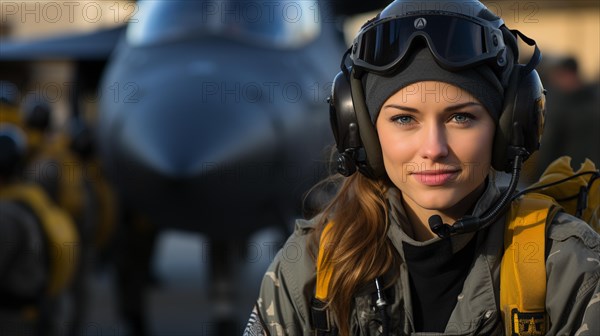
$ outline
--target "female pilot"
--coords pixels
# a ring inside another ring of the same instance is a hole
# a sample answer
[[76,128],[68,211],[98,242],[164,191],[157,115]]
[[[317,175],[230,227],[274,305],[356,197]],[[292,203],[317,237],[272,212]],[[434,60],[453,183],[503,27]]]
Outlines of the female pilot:
[[[545,272],[546,286],[540,310],[533,312],[516,307],[508,312],[501,307],[501,266],[505,248],[505,226],[515,219],[508,212],[522,161],[539,146],[539,121],[543,119],[543,89],[534,69],[541,56],[534,41],[506,27],[501,20],[479,2],[395,1],[362,27],[342,62],[342,72],[335,78],[332,99],[332,126],[340,155],[338,169],[345,176],[336,195],[314,219],[297,221],[295,230],[265,274],[258,299],[244,335],[480,335],[599,335],[600,331],[600,237],[584,222],[563,212],[547,211],[548,226],[541,231],[540,265]],[[517,36],[536,49],[528,64],[518,64]],[[494,183],[494,170],[514,172],[509,188],[501,190]]]

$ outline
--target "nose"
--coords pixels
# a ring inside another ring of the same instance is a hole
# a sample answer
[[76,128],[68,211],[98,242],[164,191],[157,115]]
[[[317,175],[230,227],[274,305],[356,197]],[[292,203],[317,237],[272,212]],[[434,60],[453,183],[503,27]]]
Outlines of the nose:
[[422,158],[434,161],[447,156],[449,152],[447,136],[445,127],[436,122],[437,123],[430,123],[423,131],[421,145],[419,149],[419,154]]

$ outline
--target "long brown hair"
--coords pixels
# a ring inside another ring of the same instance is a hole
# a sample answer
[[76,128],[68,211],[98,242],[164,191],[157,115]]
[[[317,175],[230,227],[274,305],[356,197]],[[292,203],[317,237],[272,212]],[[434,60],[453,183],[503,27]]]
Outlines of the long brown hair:
[[308,251],[314,251],[314,247],[319,244],[320,237],[326,225],[330,225],[326,241],[322,262],[329,265],[333,270],[329,284],[327,303],[341,335],[345,335],[349,333],[351,307],[354,294],[359,287],[369,282],[395,268],[397,264],[397,254],[391,242],[387,239],[388,219],[388,206],[384,196],[392,182],[387,181],[369,179],[358,172],[342,181],[337,194],[325,207],[316,228],[309,242],[313,246]]

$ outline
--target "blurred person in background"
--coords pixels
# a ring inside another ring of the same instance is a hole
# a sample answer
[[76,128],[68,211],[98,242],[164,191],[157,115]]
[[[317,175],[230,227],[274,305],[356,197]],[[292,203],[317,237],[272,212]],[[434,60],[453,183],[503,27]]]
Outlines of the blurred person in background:
[[540,149],[536,166],[538,177],[552,161],[564,155],[572,156],[572,164],[577,168],[587,157],[597,164],[600,162],[600,82],[586,83],[582,78],[577,60],[573,57],[565,57],[549,61],[545,69],[545,84],[548,91],[547,98],[547,108],[545,134]]
[[[99,174],[90,175],[88,169],[90,138],[79,127],[67,135],[65,131],[56,131],[51,128],[53,116],[51,105],[39,93],[31,92],[21,100],[18,88],[10,82],[1,81],[0,104],[1,109],[0,136],[2,143],[0,185],[0,199],[3,209],[1,218],[4,249],[1,258],[0,275],[7,279],[0,287],[7,290],[3,298],[15,317],[21,316],[33,330],[44,335],[77,335],[82,329],[83,319],[88,307],[86,281],[95,263],[93,256],[94,248],[103,248],[109,239],[114,219],[109,217],[114,211],[110,201],[110,192]],[[39,272],[43,277],[34,294],[23,295],[20,285],[15,287],[10,283],[20,283],[27,289],[30,283],[40,281]],[[31,277],[26,280],[20,277],[31,272]],[[13,324],[7,322],[12,329],[2,330],[12,334]],[[33,257],[37,263],[27,261]]]
[[[33,212],[14,200],[0,196],[0,334],[5,335],[30,334],[34,335],[39,323],[38,312],[40,297],[43,290],[48,281],[48,271],[42,255],[37,253],[42,245],[44,234]],[[13,125],[3,122],[0,125],[0,193],[15,184],[26,153],[26,145],[24,133]]]
[[64,327],[59,321],[73,322],[69,319],[73,312],[64,309],[64,304],[72,287],[74,275],[79,264],[78,239],[77,230],[73,221],[66,212],[56,206],[39,185],[25,181],[21,178],[28,149],[25,133],[17,126],[11,123],[0,123],[0,323],[0,335],[64,335]]

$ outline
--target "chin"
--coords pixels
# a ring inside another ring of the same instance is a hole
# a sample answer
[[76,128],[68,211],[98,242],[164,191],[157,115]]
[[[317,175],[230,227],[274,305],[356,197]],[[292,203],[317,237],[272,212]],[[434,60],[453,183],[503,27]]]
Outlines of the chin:
[[442,211],[451,208],[457,204],[460,200],[467,195],[459,195],[451,190],[443,191],[437,190],[429,192],[421,192],[416,195],[413,199],[419,206],[425,209],[436,211],[434,210]]

